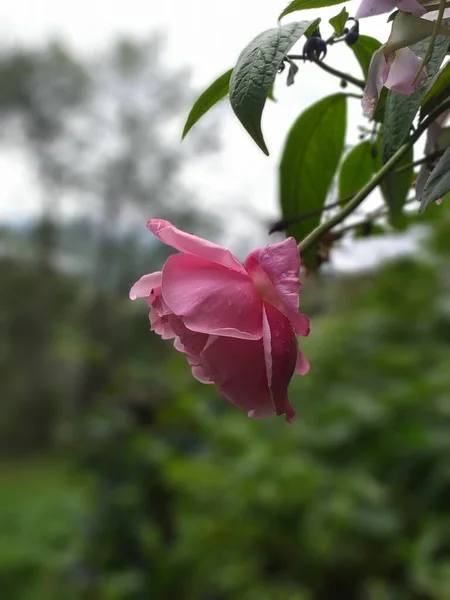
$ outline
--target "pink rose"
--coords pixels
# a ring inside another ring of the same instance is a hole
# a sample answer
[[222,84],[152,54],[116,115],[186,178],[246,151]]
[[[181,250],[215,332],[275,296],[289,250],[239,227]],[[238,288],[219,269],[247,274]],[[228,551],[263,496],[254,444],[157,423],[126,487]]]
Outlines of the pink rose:
[[295,413],[288,400],[287,389],[294,372],[305,374],[309,369],[309,364],[299,349],[296,334],[306,336],[309,332],[309,322],[306,316],[298,312],[300,283],[298,277],[301,259],[294,238],[253,251],[247,258],[244,265],[227,249],[177,229],[169,221],[154,219],[148,222],[149,230],[162,241],[180,251],[167,259],[161,271],[143,276],[131,289],[130,298],[146,297],[150,308],[151,329],[165,339],[174,339],[174,348],[185,354],[195,378],[204,383],[215,383],[220,394],[236,406],[247,411],[251,418],[263,418],[273,414],[285,414],[288,422],[295,420]]

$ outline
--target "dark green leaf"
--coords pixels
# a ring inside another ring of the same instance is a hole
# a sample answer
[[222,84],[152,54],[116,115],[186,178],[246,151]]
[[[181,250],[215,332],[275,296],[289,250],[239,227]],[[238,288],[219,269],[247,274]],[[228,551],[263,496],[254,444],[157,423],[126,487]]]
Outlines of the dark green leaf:
[[378,123],[384,123],[386,106],[388,94],[387,88],[383,87],[379,96],[377,104],[374,113],[373,120]]
[[421,120],[442,102],[442,101],[450,96],[450,63],[447,63],[435,76],[430,84],[430,86],[422,101],[422,104],[420,116]]
[[356,43],[353,45],[351,47],[359,64],[361,68],[365,78],[367,78],[370,63],[373,53],[380,48],[381,44],[378,40],[372,37],[364,35],[360,35]]
[[196,122],[214,105],[228,94],[229,90],[229,84],[232,72],[232,68],[213,82],[201,95],[194,104],[189,114],[183,131],[182,138],[183,139]]
[[[397,168],[391,171],[382,181],[380,188],[389,211],[390,222],[393,227],[400,229],[406,224],[403,213],[404,205],[413,182],[414,170],[412,165],[413,159],[413,150],[411,147],[398,164]],[[375,160],[378,170],[382,165],[380,153],[379,151]],[[380,142],[378,145],[380,149]]]
[[427,180],[423,193],[419,210],[422,212],[433,202],[441,198],[450,191],[450,149],[449,147],[439,161]]
[[[288,135],[283,152],[279,170],[280,201],[283,218],[290,219],[298,216],[302,213],[323,208],[330,187],[341,159],[345,139],[347,106],[345,95],[336,94],[325,98],[303,112],[294,124]],[[318,214],[294,224],[288,229],[288,234],[294,236],[297,241],[301,241],[320,221],[322,215]],[[302,257],[311,268],[315,266],[315,254],[313,248]]]
[[293,0],[280,15],[277,20],[279,20],[286,15],[296,11],[319,8],[336,5],[347,1],[349,0]]
[[373,147],[369,141],[363,141],[352,149],[345,158],[342,164],[339,176],[339,200],[347,199],[360,190],[370,179],[374,172],[374,162],[372,153]]
[[272,87],[279,68],[288,52],[311,25],[318,26],[320,19],[312,21],[295,22],[265,31],[255,38],[242,52],[232,73],[230,81],[230,99],[231,105],[237,117],[254,140],[267,156],[269,153],[265,143],[261,129],[261,118],[264,105]]
[[[427,77],[420,87],[412,94],[408,96],[399,94],[393,91],[389,91],[387,99],[385,114],[384,130],[382,140],[382,152],[383,162],[385,162],[398,150],[410,132],[411,126],[422,101],[426,94],[435,75],[439,69],[446,55],[449,43],[447,38],[441,35],[437,37],[432,55],[426,67]],[[411,49],[416,55],[420,57],[424,56],[430,41],[429,37],[413,45]]]
[[337,36],[341,36],[347,22],[349,15],[345,7],[337,15],[329,19],[329,23],[333,28]]

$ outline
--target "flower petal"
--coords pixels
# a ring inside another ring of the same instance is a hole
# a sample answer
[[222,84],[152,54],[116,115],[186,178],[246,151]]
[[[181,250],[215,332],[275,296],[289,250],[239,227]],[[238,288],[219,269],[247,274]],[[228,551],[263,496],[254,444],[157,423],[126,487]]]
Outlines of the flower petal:
[[426,9],[416,0],[401,0],[396,3],[398,9],[403,12],[410,13],[416,16],[420,17],[426,13]]
[[207,384],[212,384],[214,383],[208,376],[205,372],[204,368],[200,365],[192,364],[191,366],[191,370],[193,377],[199,381],[200,383]]
[[160,219],[150,219],[147,224],[149,230],[164,243],[184,253],[195,255],[227,267],[238,272],[245,273],[243,266],[233,254],[228,250],[220,246],[196,236],[182,231],[178,229],[168,221]]
[[269,389],[275,409],[277,415],[286,414],[286,420],[291,423],[295,418],[295,412],[289,402],[287,390],[295,369],[297,356],[297,341],[288,318],[270,304],[264,303],[263,316],[263,332],[264,352]]
[[161,287],[156,287],[152,289],[150,294],[147,299],[147,303],[150,308],[150,312],[149,316],[150,322],[150,329],[159,335],[165,340],[174,338],[176,334],[172,328],[172,325],[169,319],[172,314],[165,303],[161,295]]
[[421,61],[409,48],[401,48],[395,52],[395,57],[390,64],[388,75],[385,84],[387,88],[404,95],[410,95],[419,87],[426,77],[426,72],[424,68],[414,84],[413,81],[415,75],[420,65]]
[[209,336],[205,334],[192,331],[185,326],[181,318],[173,315],[168,319],[176,335],[174,343],[175,349],[185,354],[198,365],[199,362],[198,358],[208,342]]
[[282,242],[270,245],[254,251],[247,257],[244,266],[260,291],[263,299],[286,312],[287,310],[298,311],[299,303],[298,294],[301,286],[299,281],[300,257],[295,238],[291,237]]
[[129,294],[130,299],[134,300],[141,297],[148,297],[151,293],[152,289],[159,287],[161,284],[162,271],[158,271],[150,274],[145,275],[138,280],[132,287]]
[[310,367],[308,360],[306,358],[299,348],[297,350],[296,364],[295,367],[295,372],[301,375],[304,375],[309,371]]
[[[178,351],[185,354],[188,362],[191,367],[193,377],[202,383],[207,384],[214,383],[206,374],[200,362],[200,356],[192,353],[192,339],[186,345],[182,343],[181,338],[177,336],[174,341],[174,348]],[[202,334],[196,334],[189,332],[193,335],[206,337],[206,342],[201,343],[199,339],[195,342],[201,344],[203,350],[206,345],[209,336]],[[184,342],[187,338],[183,336]],[[190,331],[185,328],[186,332]]]
[[292,327],[297,334],[303,336],[308,336],[310,332],[310,322],[307,316],[301,313],[293,313],[289,312],[286,316],[288,317]]
[[387,76],[386,68],[387,64],[382,47],[373,53],[369,67],[368,75],[366,85],[363,94],[362,104],[364,115],[369,118],[373,118],[380,94],[386,80]]
[[263,411],[266,416],[275,413],[275,409],[268,386],[263,340],[246,340],[227,337],[219,337],[202,352],[200,359],[204,375],[215,383],[219,393],[234,405],[246,411]]
[[162,283],[163,297],[168,306],[176,315],[181,316],[184,324],[193,331],[208,334],[235,337],[245,339],[258,339],[262,337],[262,302],[252,281],[249,277],[220,265],[196,256],[185,254],[179,254],[168,257],[163,270]]
[[362,0],[357,10],[355,15],[355,19],[359,19],[372,16],[379,15],[384,13],[391,12],[395,7],[397,3],[396,0]]
[[388,40],[384,46],[386,57],[390,54],[398,50],[412,45],[424,39],[432,34],[434,29],[434,24],[422,18],[420,18],[409,13],[400,11],[396,15],[392,22],[391,31]]

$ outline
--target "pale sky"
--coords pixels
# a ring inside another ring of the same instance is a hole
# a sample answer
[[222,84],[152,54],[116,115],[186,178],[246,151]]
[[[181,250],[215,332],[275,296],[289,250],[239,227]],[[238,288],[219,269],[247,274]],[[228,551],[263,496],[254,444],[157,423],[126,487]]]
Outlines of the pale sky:
[[[232,67],[242,49],[261,31],[276,26],[277,17],[289,2],[285,0],[157,0],[79,0],[75,2],[56,0],[11,0],[0,4],[0,37],[4,44],[37,44],[49,38],[59,38],[79,51],[88,53],[104,47],[116,37],[123,35],[146,39],[153,31],[163,31],[167,38],[165,63],[188,67],[192,73],[192,84],[200,90],[208,86],[217,76]],[[224,101],[218,117],[223,120],[223,148],[220,154],[191,166],[190,176],[203,200],[225,204],[227,198],[245,203],[249,210],[263,216],[276,217],[279,213],[277,205],[277,167],[286,133],[300,112],[319,99],[340,89],[338,80],[310,64],[301,65],[294,87],[286,88],[281,77],[276,88],[277,103],[268,102],[263,115],[263,129],[271,157],[264,156],[234,117]],[[0,156],[0,171],[9,176],[3,177],[5,197],[12,198],[14,202],[0,203],[0,218],[10,218],[20,214],[31,214],[35,209],[36,202],[30,191],[25,169],[18,156]],[[326,61],[342,70],[349,70],[360,78],[360,73],[349,49],[342,44],[331,48]],[[298,12],[286,17],[285,22],[322,17],[321,31],[324,37],[332,32],[327,19],[342,10],[340,5],[326,9]],[[386,40],[389,27],[384,16],[360,21],[360,31]],[[355,142],[357,138],[357,124],[364,124],[358,100],[350,101],[348,141]],[[354,252],[339,251],[339,263],[350,267]],[[358,3],[353,0],[346,5],[350,15],[354,14]],[[188,137],[184,142],[189,153]],[[196,136],[193,129],[190,136]]]

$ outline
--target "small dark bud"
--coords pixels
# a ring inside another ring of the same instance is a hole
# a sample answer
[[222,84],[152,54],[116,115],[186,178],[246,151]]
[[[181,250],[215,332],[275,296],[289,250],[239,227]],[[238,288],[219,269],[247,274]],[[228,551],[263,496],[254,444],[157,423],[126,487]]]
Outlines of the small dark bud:
[[358,41],[359,37],[359,21],[355,20],[354,24],[346,34],[345,39],[345,41],[349,47],[353,45]]
[[278,70],[279,75],[281,73],[285,70],[285,66],[286,66],[284,62],[282,62],[279,67]]
[[343,90],[344,89],[346,88],[348,84],[347,85],[347,81],[343,80],[341,80],[340,82],[340,86]]
[[326,57],[327,51],[327,44],[320,36],[313,35],[308,38],[303,47],[303,56],[304,60],[316,61],[317,60],[322,60]]

